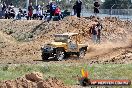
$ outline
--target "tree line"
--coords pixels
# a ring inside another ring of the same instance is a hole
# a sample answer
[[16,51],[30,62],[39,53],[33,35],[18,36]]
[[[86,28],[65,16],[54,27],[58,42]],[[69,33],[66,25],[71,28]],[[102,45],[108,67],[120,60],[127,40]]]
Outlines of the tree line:
[[104,0],[106,1],[102,4],[101,8],[106,9],[111,9],[111,8],[113,5],[113,9],[132,9],[132,5],[131,0]]
[[[132,5],[131,0],[105,0],[105,2],[103,3],[101,3],[101,7],[99,8],[104,9],[111,9],[112,5],[113,7],[113,9],[128,9],[128,8],[132,9]],[[6,2],[6,4],[14,3],[12,4],[16,7],[20,7],[25,8],[26,6],[26,1],[28,0],[1,0],[2,2]],[[67,0],[62,0],[59,2],[57,2],[60,6],[62,9],[72,8],[72,7],[74,4],[76,0],[71,0],[71,2],[69,3],[67,3]],[[93,4],[94,2],[93,1],[95,0],[81,0],[83,1],[83,5],[85,5],[86,9],[92,9],[93,8]],[[48,2],[48,0],[38,0],[38,4],[42,5],[46,5]],[[35,4],[35,0],[30,0],[33,4],[34,6]]]

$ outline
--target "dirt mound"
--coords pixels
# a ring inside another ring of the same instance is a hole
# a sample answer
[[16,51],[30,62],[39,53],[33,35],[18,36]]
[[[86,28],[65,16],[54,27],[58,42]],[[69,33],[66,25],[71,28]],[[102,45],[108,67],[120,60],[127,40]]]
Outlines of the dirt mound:
[[91,26],[93,23],[97,23],[97,21],[100,21],[103,25],[102,36],[102,40],[105,41],[112,41],[123,40],[125,39],[127,34],[126,27],[128,26],[126,22],[125,21],[121,21],[116,18],[109,19],[111,18],[97,19],[93,18],[89,19],[82,18],[78,18],[74,16],[70,16],[65,18],[61,21],[54,22],[52,21],[48,23],[49,22],[37,21],[30,21],[22,20],[24,21],[15,20],[17,21],[11,20],[0,20],[1,24],[0,29],[1,30],[5,33],[12,36],[13,37],[17,40],[20,41],[28,41],[32,40],[37,41],[44,41],[48,39],[48,40],[52,40],[53,38],[53,34],[57,33],[72,32],[79,32],[83,35],[81,36],[85,36],[85,39],[89,40],[89,30]]
[[[74,16],[69,16],[71,17],[67,17],[60,21],[52,22],[54,21],[46,22],[33,20],[25,20],[21,21],[17,20],[0,20],[0,30],[1,30],[0,34],[1,40],[5,40],[4,44],[2,41],[0,44],[0,63],[31,63],[35,61],[36,60],[41,60],[41,53],[40,48],[46,43],[53,41],[53,34],[57,33],[72,32],[76,32],[81,33],[82,37],[81,41],[82,40],[85,43],[89,45],[89,47],[93,49],[93,51],[89,50],[88,51],[88,55],[87,53],[86,58],[90,59],[96,57],[100,56],[98,57],[105,56],[102,54],[106,54],[108,57],[108,53],[105,52],[113,52],[113,45],[114,47],[116,42],[116,44],[120,44],[121,46],[128,45],[124,43],[126,42],[127,43],[130,37],[131,39],[132,35],[132,31],[131,30],[132,22],[124,21],[122,21],[116,18],[109,18],[99,19],[92,17],[85,19],[87,18],[78,18]],[[97,21],[99,21],[102,23],[103,27],[101,37],[101,42],[102,44],[106,44],[105,49],[101,47],[104,46],[100,44],[98,47],[96,47],[92,44],[91,37],[89,34],[89,30],[91,26],[93,23],[97,23]],[[95,55],[94,53],[98,53],[100,51],[104,51],[99,53],[101,54],[102,55]],[[107,45],[107,42],[112,44],[108,45],[110,44]],[[89,54],[90,52],[90,56]]]
[[37,82],[42,80],[43,78],[43,74],[39,73],[33,73],[25,75],[26,79],[31,81],[36,82],[37,80]]
[[57,78],[51,78],[44,80],[43,79],[42,74],[37,72],[38,73],[34,72],[36,73],[26,74],[24,77],[18,78],[15,80],[9,80],[1,82],[0,83],[0,88],[71,88],[66,86],[61,82],[62,81],[55,79]]

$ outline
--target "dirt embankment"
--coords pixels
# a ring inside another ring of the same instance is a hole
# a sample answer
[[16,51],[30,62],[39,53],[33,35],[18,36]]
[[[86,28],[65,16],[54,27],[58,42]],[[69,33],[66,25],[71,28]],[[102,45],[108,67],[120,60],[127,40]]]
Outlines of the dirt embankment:
[[[113,58],[115,62],[119,62],[114,59],[124,56],[129,56],[129,60],[128,60],[130,63],[132,58],[131,53],[131,41],[129,41],[132,36],[131,25],[132,27],[132,22],[124,21],[122,21],[116,18],[108,18],[100,19],[101,22],[103,26],[103,28],[101,36],[101,44],[94,45],[91,40],[91,38],[89,35],[89,30],[92,24],[96,22],[97,18],[86,18],[88,19],[82,18],[77,18],[73,16],[74,17],[67,17],[61,21],[53,22],[52,21],[48,23],[47,22],[39,21],[25,21],[27,20],[22,21],[16,20],[18,21],[10,20],[0,20],[0,63],[27,63],[34,62],[34,60],[41,60],[41,53],[40,49],[45,43],[53,41],[53,34],[57,33],[72,32],[80,32],[84,38],[81,40],[89,45],[89,49],[87,54],[86,55],[85,59],[81,60],[72,60],[72,59],[65,62],[85,62],[91,60],[97,60],[98,62],[102,61],[105,62],[110,61],[110,63]],[[125,63],[127,62],[122,62]]]
[[51,78],[44,80],[43,78],[43,74],[36,72],[32,72],[34,73],[27,74],[23,77],[17,78],[16,80],[12,80],[2,81],[0,83],[0,88],[71,88],[66,86],[61,82],[61,81],[55,78]]

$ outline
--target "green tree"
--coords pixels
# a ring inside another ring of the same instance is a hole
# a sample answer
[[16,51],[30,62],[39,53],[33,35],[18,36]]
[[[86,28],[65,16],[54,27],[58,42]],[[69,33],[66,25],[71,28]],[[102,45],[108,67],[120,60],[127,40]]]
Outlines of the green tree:
[[83,3],[87,9],[92,9],[93,7],[93,0],[84,0],[84,3]]
[[111,8],[115,3],[115,7],[114,5],[113,9],[128,9],[126,8],[130,7],[131,4],[131,0],[106,0],[103,4],[102,8],[107,9],[111,9]]

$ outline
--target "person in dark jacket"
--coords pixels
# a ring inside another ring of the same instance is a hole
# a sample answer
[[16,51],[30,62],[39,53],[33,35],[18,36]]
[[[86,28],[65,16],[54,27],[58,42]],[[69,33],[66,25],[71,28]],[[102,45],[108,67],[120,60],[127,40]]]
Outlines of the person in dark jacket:
[[76,9],[76,5],[75,3],[73,7],[74,14],[75,16],[77,12]]
[[52,19],[52,15],[53,17],[56,9],[56,7],[57,7],[55,2],[51,2],[50,5],[50,20]]
[[97,41],[97,35],[98,33],[96,24],[93,24],[91,27],[89,32],[90,32],[92,39],[93,43],[95,43],[96,45]]
[[9,18],[13,18],[14,20],[15,14],[14,5],[11,3],[8,7],[9,14]]
[[2,6],[2,10],[3,12],[6,11],[7,6],[5,2],[4,2]]
[[94,10],[95,16],[99,13],[99,9],[100,5],[98,1],[95,1],[94,6]]
[[82,4],[81,0],[77,0],[76,3],[76,7],[77,17],[79,17],[80,19],[81,9]]
[[5,2],[3,2],[2,7],[2,16],[4,17],[6,12],[7,6]]
[[98,31],[97,29],[97,42],[100,43],[101,33],[101,31],[103,27],[101,23],[99,22],[98,21],[97,27]]
[[28,16],[30,20],[31,20],[33,13],[33,9],[34,9],[31,2],[30,5],[28,7]]
[[20,20],[21,20],[21,17],[25,15],[24,14],[23,11],[20,7],[17,15],[17,19]]

